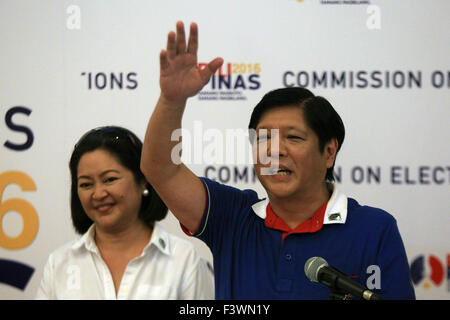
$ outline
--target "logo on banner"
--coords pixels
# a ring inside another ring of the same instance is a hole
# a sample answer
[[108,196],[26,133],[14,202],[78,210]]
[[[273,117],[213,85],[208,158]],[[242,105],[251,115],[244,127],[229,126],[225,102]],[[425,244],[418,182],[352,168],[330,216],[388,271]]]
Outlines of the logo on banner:
[[[261,63],[235,63],[229,62],[223,64],[215,74],[211,78],[204,88],[198,95],[198,100],[213,100],[232,101],[247,100],[247,92],[260,89],[261,85],[260,73],[261,73]],[[204,68],[207,63],[199,63],[199,68]]]
[[[22,249],[30,245],[34,240],[37,235],[39,224],[38,214],[32,204],[25,200],[20,198],[14,198],[4,199],[4,191],[10,185],[17,185],[23,191],[36,191],[36,186],[32,178],[24,172],[20,171],[6,171],[0,173],[0,247],[9,250],[17,250]],[[8,149],[15,152],[27,151],[33,145],[34,139],[33,131],[29,127],[17,123],[14,115],[21,114],[28,116],[32,113],[31,109],[23,106],[15,106],[8,110],[5,117],[5,122],[7,126],[11,131],[23,134],[25,137],[25,141],[12,141],[8,140],[2,145]],[[14,287],[19,289],[24,290],[34,272],[34,268],[21,262],[8,259],[0,258],[0,282]],[[12,235],[7,232],[4,221],[5,216],[13,212],[20,215],[22,222],[22,229],[19,235]]]
[[[370,0],[316,0],[316,2],[318,2],[322,5],[368,5],[370,4]],[[296,0],[296,2],[302,3],[305,0]]]
[[450,255],[447,255],[447,266],[445,267],[443,262],[439,258],[431,254],[427,255],[420,255],[414,258],[410,265],[410,269],[412,281],[416,287],[421,286],[425,289],[430,289],[434,287],[439,287],[443,284],[446,273],[447,275],[447,288],[450,292]]
[[320,0],[320,4],[325,5],[370,5],[370,1],[368,0]]

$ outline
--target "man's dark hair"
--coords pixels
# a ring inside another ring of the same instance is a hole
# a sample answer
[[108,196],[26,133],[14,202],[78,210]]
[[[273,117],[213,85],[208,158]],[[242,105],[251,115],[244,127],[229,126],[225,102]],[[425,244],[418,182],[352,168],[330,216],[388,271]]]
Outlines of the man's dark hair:
[[140,162],[142,147],[142,143],[137,136],[130,131],[124,128],[115,126],[107,126],[94,129],[89,131],[83,135],[75,146],[69,162],[69,166],[71,174],[71,216],[73,225],[77,233],[84,234],[89,228],[93,222],[86,214],[81,204],[78,194],[77,170],[80,159],[85,153],[97,150],[102,150],[106,151],[116,158],[118,162],[132,172],[136,183],[140,184],[145,182],[146,188],[149,192],[148,196],[143,196],[140,210],[139,217],[145,224],[151,228],[154,226],[154,222],[161,220],[167,216],[167,207],[153,188],[146,180],[140,169]]
[[[249,124],[249,129],[254,132],[262,116],[271,109],[288,106],[298,106],[303,112],[306,124],[314,131],[318,138],[319,142],[319,151],[323,154],[325,145],[335,137],[338,143],[337,153],[340,149],[343,143],[345,135],[345,128],[341,118],[330,103],[324,98],[319,96],[315,96],[312,92],[307,89],[298,87],[290,87],[273,90],[267,93],[255,107],[252,113]],[[333,173],[334,167],[334,162],[333,166],[327,169],[325,180],[330,182],[334,181],[334,177]]]

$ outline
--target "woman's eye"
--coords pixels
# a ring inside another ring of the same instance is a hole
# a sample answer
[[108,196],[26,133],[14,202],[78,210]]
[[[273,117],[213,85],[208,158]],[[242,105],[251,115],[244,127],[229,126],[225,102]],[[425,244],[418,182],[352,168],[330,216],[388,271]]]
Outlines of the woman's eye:
[[84,189],[88,188],[93,184],[86,182],[82,183],[79,184],[79,188],[83,188]]
[[105,179],[104,182],[106,183],[110,183],[115,181],[116,179],[117,181],[117,177],[109,177]]
[[289,135],[288,137],[289,139],[300,140],[305,140],[301,137],[293,135]]

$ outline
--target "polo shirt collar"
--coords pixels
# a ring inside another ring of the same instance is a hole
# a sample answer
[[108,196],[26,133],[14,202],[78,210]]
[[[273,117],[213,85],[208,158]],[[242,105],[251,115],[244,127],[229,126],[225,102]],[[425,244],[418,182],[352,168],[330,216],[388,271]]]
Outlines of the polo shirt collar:
[[343,224],[346,222],[347,214],[348,199],[346,195],[340,192],[333,183],[333,192],[328,202],[324,217],[324,224]]
[[152,245],[156,247],[158,250],[167,255],[172,255],[172,249],[170,245],[169,236],[167,232],[157,223],[155,223],[153,229],[152,235],[149,243],[144,250],[145,251],[149,249]]
[[[168,233],[160,226],[156,223],[155,223],[151,237],[150,241],[143,250],[143,254],[147,252],[152,246],[156,247],[158,250],[167,255],[171,255],[172,251],[170,246],[169,237]],[[86,233],[72,245],[72,249],[76,250],[83,247],[90,251],[95,253],[99,253],[98,247],[96,245],[94,237],[95,235],[95,227],[93,223]]]
[[[347,214],[347,206],[348,200],[346,195],[340,192],[334,184],[332,184],[333,191],[331,196],[328,201],[327,206],[325,211],[323,224],[343,224],[346,222]],[[266,217],[266,210],[270,199],[266,198],[252,205],[252,209],[256,215],[263,219],[267,218]]]
[[95,242],[94,238],[95,234],[95,225],[93,224],[89,227],[88,231],[83,234],[81,238],[80,238],[72,245],[72,249],[76,250],[77,249],[84,247],[89,251],[93,252],[98,253],[98,249]]

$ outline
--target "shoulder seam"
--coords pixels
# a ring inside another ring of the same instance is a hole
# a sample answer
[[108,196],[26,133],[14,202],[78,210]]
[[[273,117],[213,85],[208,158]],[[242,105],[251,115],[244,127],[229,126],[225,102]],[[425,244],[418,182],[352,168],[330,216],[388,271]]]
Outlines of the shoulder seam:
[[210,195],[209,188],[206,182],[204,181],[202,181],[205,187],[207,196],[207,200],[208,206],[206,214],[205,222],[203,228],[200,233],[199,233],[195,236],[197,237],[201,236],[201,234],[205,231],[208,221],[210,211],[211,201]]

